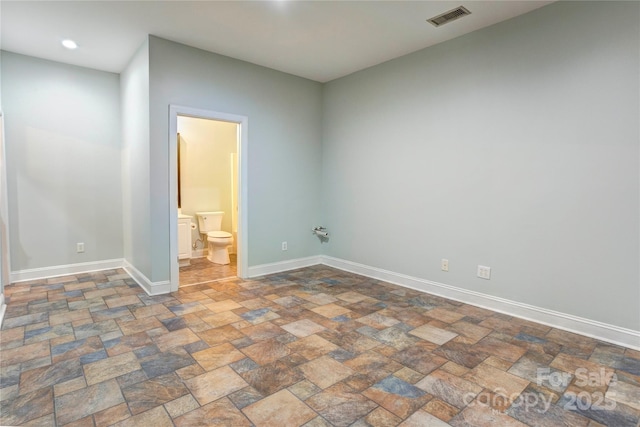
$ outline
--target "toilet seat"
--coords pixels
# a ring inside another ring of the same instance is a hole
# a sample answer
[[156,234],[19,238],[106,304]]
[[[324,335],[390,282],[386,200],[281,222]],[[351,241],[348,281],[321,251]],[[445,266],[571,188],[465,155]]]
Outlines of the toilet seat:
[[207,233],[208,238],[228,238],[232,237],[232,234],[224,231],[211,231]]

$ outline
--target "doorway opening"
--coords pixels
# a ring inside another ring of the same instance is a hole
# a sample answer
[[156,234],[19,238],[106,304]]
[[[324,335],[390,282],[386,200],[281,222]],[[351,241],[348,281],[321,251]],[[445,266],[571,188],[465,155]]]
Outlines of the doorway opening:
[[247,244],[246,225],[247,221],[246,200],[247,117],[177,106],[170,106],[170,185],[171,291],[176,291],[178,287],[205,283],[235,277],[243,278],[247,268],[246,250]]

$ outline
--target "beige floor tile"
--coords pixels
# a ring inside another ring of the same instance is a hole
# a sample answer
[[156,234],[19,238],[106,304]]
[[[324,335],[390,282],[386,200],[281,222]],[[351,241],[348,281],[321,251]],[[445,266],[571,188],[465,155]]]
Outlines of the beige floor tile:
[[248,385],[245,381],[228,366],[224,366],[215,370],[208,372],[185,381],[185,383],[200,405],[204,405],[243,388]]
[[245,358],[245,355],[239,351],[232,345],[228,343],[224,343],[192,354],[192,356],[202,368],[208,371],[221,367]]
[[640,386],[629,384],[621,381],[617,381],[610,384],[605,396],[607,398],[629,406],[640,411]]
[[333,318],[350,312],[350,310],[344,307],[334,304],[327,304],[311,309],[316,313],[328,318]]
[[184,328],[172,332],[166,333],[154,338],[154,341],[158,347],[163,352],[171,348],[185,345],[191,343],[195,342],[200,341],[200,337],[193,332],[189,328]]
[[305,337],[316,333],[325,330],[324,327],[308,319],[304,319],[286,324],[281,326],[281,328],[298,337]]
[[464,375],[464,379],[475,383],[494,393],[504,394],[509,397],[517,397],[528,385],[529,381],[496,368],[485,363],[484,362]]
[[205,304],[205,308],[206,307],[214,313],[218,313],[233,310],[244,307],[243,306],[230,299],[226,300],[213,302],[209,304]]
[[335,350],[339,347],[318,335],[311,335],[288,344],[288,348],[293,352],[297,353],[309,360],[311,360]]
[[301,426],[317,416],[316,413],[287,390],[282,390],[243,409],[243,411],[252,422],[258,427]]
[[447,427],[451,425],[441,420],[427,412],[422,410],[421,410],[414,413],[398,426],[401,427]]
[[112,426],[115,427],[137,427],[142,426],[165,427],[174,427],[174,424],[170,417],[162,405],[150,410],[131,417],[117,423]]
[[323,356],[300,366],[300,369],[304,374],[307,379],[322,389],[329,387],[339,381],[348,377],[355,373],[352,369],[342,364],[327,356]]
[[424,325],[410,331],[409,334],[413,335],[433,343],[440,345],[444,344],[457,336],[459,334],[446,330],[442,329],[429,325]]
[[88,364],[84,366],[84,373],[88,385],[92,385],[132,372],[141,368],[140,364],[136,356],[133,352],[129,352]]

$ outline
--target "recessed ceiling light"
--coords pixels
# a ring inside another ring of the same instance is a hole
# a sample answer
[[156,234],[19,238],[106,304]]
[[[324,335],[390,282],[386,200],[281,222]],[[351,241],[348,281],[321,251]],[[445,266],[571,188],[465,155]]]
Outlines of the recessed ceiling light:
[[76,49],[78,46],[76,42],[72,40],[68,39],[66,39],[61,42],[64,47],[71,50]]

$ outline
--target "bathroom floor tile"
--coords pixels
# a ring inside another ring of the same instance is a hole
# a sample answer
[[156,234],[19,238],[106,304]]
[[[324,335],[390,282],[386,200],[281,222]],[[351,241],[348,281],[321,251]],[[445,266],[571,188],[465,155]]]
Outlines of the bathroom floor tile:
[[216,264],[211,262],[205,257],[190,259],[190,263],[188,266],[179,268],[179,282],[181,287],[213,282],[227,278],[232,278],[237,276],[237,258],[236,254],[230,254],[230,264],[224,265]]

